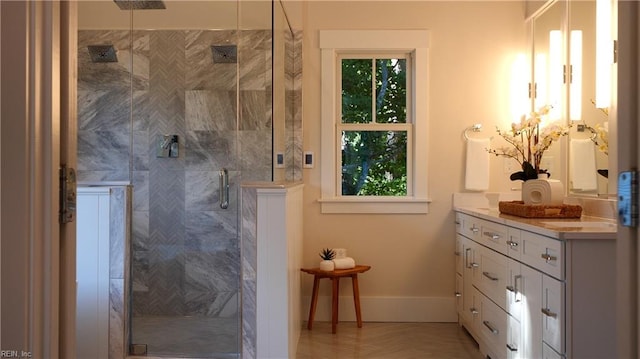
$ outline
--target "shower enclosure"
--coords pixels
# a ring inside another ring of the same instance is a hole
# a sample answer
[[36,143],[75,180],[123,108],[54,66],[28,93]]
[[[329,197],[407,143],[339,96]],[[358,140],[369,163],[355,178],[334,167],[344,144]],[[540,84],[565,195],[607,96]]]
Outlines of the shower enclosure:
[[[79,2],[78,65],[78,178],[81,183],[93,185],[132,185],[133,198],[129,217],[131,232],[120,263],[114,263],[112,247],[111,271],[120,264],[124,266],[123,337],[125,354],[174,357],[235,358],[241,356],[241,280],[242,270],[239,225],[239,185],[241,181],[297,180],[301,178],[301,128],[295,105],[300,97],[294,84],[294,35],[286,22],[279,2],[257,1],[145,1],[105,0]],[[273,158],[283,158],[283,163],[273,167]]]

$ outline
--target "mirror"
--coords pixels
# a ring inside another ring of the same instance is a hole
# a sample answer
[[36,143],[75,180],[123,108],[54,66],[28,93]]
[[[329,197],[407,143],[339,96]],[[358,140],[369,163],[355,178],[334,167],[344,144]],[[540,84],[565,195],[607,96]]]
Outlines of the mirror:
[[[562,32],[565,16],[566,1],[562,0],[551,3],[533,18],[533,84],[531,92],[533,96],[533,111],[547,105],[553,106],[548,115],[543,121],[551,123],[564,120],[564,111],[563,88],[564,90],[562,67],[563,62],[562,49]],[[566,172],[563,159],[561,142],[556,142],[546,151],[541,163],[541,168],[547,169],[553,179],[559,179],[565,182]],[[540,125],[545,127],[545,122]]]
[[[599,196],[606,196],[616,190],[610,184],[608,177],[609,170],[608,133],[610,123],[608,103],[602,99],[610,100],[611,80],[603,80],[607,83],[603,86],[597,66],[599,55],[609,55],[611,44],[605,45],[605,50],[598,49],[597,42],[598,31],[596,18],[597,10],[596,1],[570,1],[569,56],[573,76],[569,94],[569,116],[573,124],[570,135],[569,156],[569,194]],[[604,59],[610,67],[613,59]]]
[[[604,28],[615,32],[615,26],[612,3],[607,1],[569,1],[560,0],[549,2],[532,16],[533,42],[533,90],[534,98],[532,106],[535,110],[548,103],[554,107],[549,120],[559,120],[572,125],[568,139],[565,144],[552,146],[545,154],[542,167],[548,168],[554,178],[563,180],[569,195],[608,197],[616,191],[615,181],[608,180],[608,172],[615,173],[613,157],[616,153],[609,153],[615,149],[615,113],[609,113],[609,102],[603,103],[601,99],[613,100],[615,87],[615,75],[601,80],[601,74],[615,71],[612,47],[613,34],[605,34],[604,51],[598,47],[598,38],[602,33],[602,26],[597,27],[596,14],[604,13],[608,23]],[[607,71],[603,72],[597,63],[604,63]],[[598,58],[604,54],[606,59]],[[601,3],[606,5],[601,9]]]

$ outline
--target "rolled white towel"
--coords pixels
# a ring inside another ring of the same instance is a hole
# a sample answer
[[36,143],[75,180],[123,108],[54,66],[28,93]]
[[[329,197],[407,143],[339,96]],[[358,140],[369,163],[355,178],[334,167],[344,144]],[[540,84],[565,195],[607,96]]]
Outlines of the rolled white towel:
[[354,268],[355,266],[355,260],[350,257],[347,257],[343,258],[333,259],[334,264],[336,270],[341,269],[347,269]]
[[334,248],[335,255],[335,259],[339,259],[347,257],[347,250],[344,248]]

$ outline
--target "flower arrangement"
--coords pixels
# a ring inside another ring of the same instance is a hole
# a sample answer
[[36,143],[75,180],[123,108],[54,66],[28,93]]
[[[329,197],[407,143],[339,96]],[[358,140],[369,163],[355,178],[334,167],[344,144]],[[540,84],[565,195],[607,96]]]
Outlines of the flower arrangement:
[[[608,129],[600,124],[598,123],[593,127],[587,125],[587,129],[591,131],[595,135],[592,139],[599,151],[603,152],[606,155],[608,155]],[[609,108],[597,108],[608,118],[609,114]],[[595,101],[592,98],[591,102],[594,106],[596,105]]]
[[608,131],[601,124],[597,124],[593,127],[588,128],[596,135],[592,139],[599,151],[603,152],[606,155],[608,155]]
[[541,169],[540,166],[544,152],[556,141],[561,137],[568,135],[570,126],[563,126],[556,124],[552,124],[540,129],[541,118],[549,113],[551,106],[547,105],[542,107],[536,111],[532,112],[529,116],[523,115],[519,123],[512,124],[511,129],[506,131],[497,129],[498,134],[512,147],[503,147],[495,149],[488,149],[489,152],[498,156],[502,156],[515,159],[521,165],[522,171],[515,172],[510,177],[511,180],[521,180],[525,181],[538,178],[538,174],[545,174],[550,175],[546,169]]

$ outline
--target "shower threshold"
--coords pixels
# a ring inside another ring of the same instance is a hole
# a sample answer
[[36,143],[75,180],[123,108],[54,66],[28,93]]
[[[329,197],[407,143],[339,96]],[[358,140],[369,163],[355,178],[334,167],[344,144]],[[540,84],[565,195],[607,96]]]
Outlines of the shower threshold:
[[[138,316],[132,318],[132,346],[139,345],[146,345],[147,351],[144,357],[221,359],[232,359],[239,358],[239,323],[238,318],[229,318],[194,316]],[[137,356],[130,356],[131,359]]]

